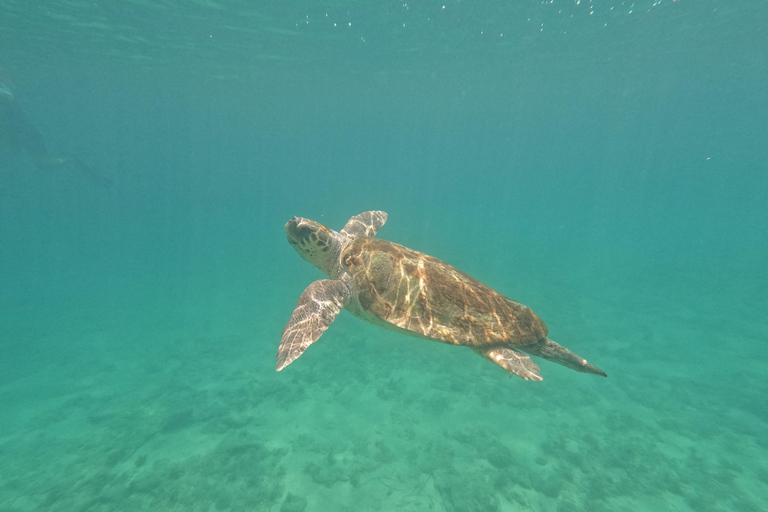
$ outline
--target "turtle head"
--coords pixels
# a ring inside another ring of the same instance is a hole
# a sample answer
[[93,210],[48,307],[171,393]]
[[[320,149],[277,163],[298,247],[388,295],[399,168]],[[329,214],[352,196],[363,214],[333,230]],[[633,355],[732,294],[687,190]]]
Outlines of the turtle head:
[[341,247],[338,233],[319,223],[305,218],[295,217],[286,223],[285,228],[289,244],[306,260],[330,276],[332,271],[337,265]]

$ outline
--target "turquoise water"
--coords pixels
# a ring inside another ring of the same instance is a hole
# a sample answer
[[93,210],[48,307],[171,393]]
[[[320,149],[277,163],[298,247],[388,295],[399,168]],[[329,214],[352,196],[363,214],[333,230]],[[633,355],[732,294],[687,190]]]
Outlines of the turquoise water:
[[[268,2],[256,7],[247,1],[97,2],[10,0],[0,6],[0,65],[15,84],[19,104],[45,137],[50,152],[75,154],[113,183],[105,188],[71,167],[39,170],[23,154],[2,161],[0,191],[0,511],[641,511],[759,511],[768,509],[768,332],[767,207],[768,5],[760,0],[437,2]],[[462,348],[407,337],[378,328],[342,312],[321,339],[281,373],[273,371],[280,334],[305,286],[323,276],[288,246],[282,226],[294,215],[311,218],[339,230],[351,216],[374,208],[389,212],[379,236],[438,257],[529,306],[547,323],[551,337],[609,373],[607,380],[539,360],[544,382],[524,382]]]

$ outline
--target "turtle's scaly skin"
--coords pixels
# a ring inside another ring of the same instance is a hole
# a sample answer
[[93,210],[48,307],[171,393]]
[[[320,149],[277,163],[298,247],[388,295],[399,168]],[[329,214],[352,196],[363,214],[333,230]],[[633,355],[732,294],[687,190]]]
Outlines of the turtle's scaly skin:
[[348,244],[341,254],[341,264],[352,278],[352,285],[356,293],[350,303],[345,302],[345,308],[368,321],[382,325],[382,321],[420,336],[456,345],[474,346],[489,345],[525,345],[534,343],[547,335],[547,327],[537,315],[527,307],[506,297],[479,281],[438,259],[385,240],[360,236]]

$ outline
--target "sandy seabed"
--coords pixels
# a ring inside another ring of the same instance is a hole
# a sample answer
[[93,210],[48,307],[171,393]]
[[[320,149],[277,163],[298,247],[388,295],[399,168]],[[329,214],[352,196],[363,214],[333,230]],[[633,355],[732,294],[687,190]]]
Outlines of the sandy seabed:
[[[542,384],[515,379],[465,349],[405,337],[365,324],[345,313],[303,356],[279,374],[274,371],[275,353],[288,306],[277,301],[236,306],[217,324],[203,311],[120,310],[107,322],[60,311],[48,327],[33,328],[23,306],[2,335],[15,339],[31,338],[37,341],[33,354],[20,349],[6,358],[0,382],[0,511],[162,511],[478,511],[760,511],[768,509],[768,444],[763,377],[767,373],[757,326],[750,332],[703,319],[708,304],[683,305],[670,297],[666,306],[639,296],[631,313],[618,314],[623,305],[607,292],[580,298],[580,307],[549,320],[551,337],[608,371],[609,379],[577,373],[542,360]],[[716,340],[730,341],[729,350],[718,352]]]

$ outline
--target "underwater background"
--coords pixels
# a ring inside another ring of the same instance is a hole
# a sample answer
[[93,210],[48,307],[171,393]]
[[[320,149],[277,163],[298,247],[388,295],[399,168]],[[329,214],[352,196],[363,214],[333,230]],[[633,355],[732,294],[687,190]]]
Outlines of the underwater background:
[[[70,167],[39,171],[25,155],[4,159],[0,168],[0,511],[579,511],[762,511],[768,509],[768,125],[768,4],[762,0],[339,1],[5,1],[0,2],[0,66],[13,81],[20,106],[44,136],[50,153],[74,154],[111,182],[111,187]],[[342,312],[320,340],[280,374],[274,367],[281,332],[305,286],[324,276],[289,247],[282,227],[293,215],[311,218],[339,231],[350,217],[366,210],[385,210],[390,218],[377,235],[444,260],[533,309],[548,325],[551,337],[609,373],[606,380],[541,360],[543,383],[513,378],[468,350],[385,331]]]

